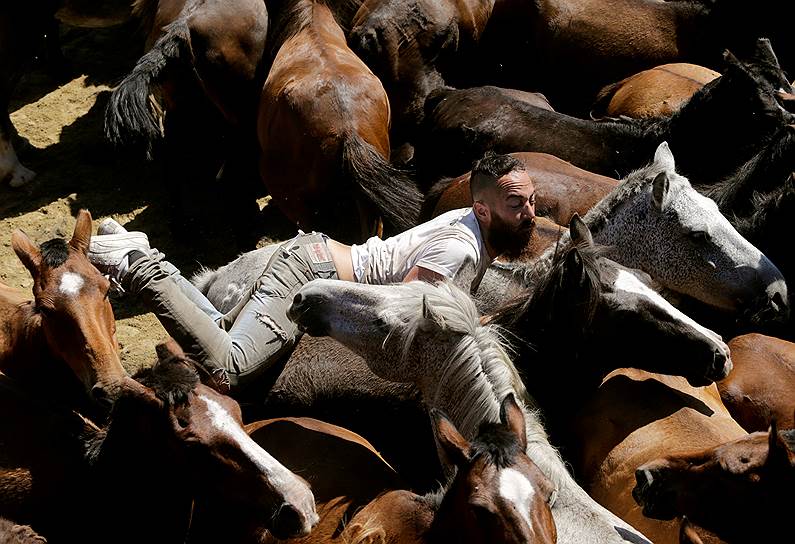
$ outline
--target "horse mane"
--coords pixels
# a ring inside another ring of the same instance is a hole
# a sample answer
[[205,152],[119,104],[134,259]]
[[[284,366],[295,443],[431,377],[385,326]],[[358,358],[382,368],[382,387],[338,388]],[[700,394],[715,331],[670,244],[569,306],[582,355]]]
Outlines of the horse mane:
[[42,243],[40,246],[42,260],[45,265],[52,268],[56,268],[65,263],[69,255],[69,247],[66,241],[60,238],[55,238]]
[[773,186],[790,175],[795,168],[795,131],[790,124],[781,129],[771,142],[763,148],[730,176],[720,181],[706,191],[705,195],[716,201],[721,210],[730,211],[732,204],[741,198],[750,198],[754,191],[766,192],[777,187]]
[[442,376],[432,397],[424,399],[429,406],[439,406],[442,400],[452,400],[444,410],[464,436],[475,436],[482,421],[499,421],[501,400],[509,393],[515,394],[525,414],[527,441],[527,454],[556,485],[569,476],[557,451],[550,445],[538,411],[527,407],[533,404],[518,372],[507,352],[502,328],[494,323],[482,324],[474,302],[468,294],[449,281],[433,285],[423,282],[413,282],[399,286],[406,294],[389,306],[402,317],[401,324],[392,330],[386,338],[396,335],[402,342],[401,357],[405,358],[425,319],[423,315],[423,301],[434,310],[439,326],[462,336],[440,366]]
[[499,423],[487,421],[481,424],[476,438],[471,445],[471,463],[484,456],[490,464],[500,468],[508,468],[513,466],[515,458],[521,451],[520,442],[512,432]]
[[134,0],[132,4],[132,15],[139,19],[140,23],[139,27],[141,31],[146,33],[150,32],[154,24],[159,4],[159,0]]
[[280,2],[274,2],[275,8],[269,12],[269,19],[268,40],[271,44],[271,59],[274,59],[279,50],[284,43],[310,25],[313,21],[315,5],[320,4],[327,6],[334,13],[324,0],[284,0]]
[[795,205],[795,180],[791,172],[790,176],[781,187],[769,193],[754,192],[751,197],[753,213],[749,216],[738,217],[735,213],[731,222],[739,233],[753,241],[766,231],[765,227],[771,223],[771,216],[781,215],[781,207]]
[[168,406],[181,406],[188,402],[189,395],[196,387],[200,381],[198,374],[188,360],[175,356],[171,356],[156,363],[153,367],[142,369],[133,377],[143,385],[153,390],[157,398],[164,402]]

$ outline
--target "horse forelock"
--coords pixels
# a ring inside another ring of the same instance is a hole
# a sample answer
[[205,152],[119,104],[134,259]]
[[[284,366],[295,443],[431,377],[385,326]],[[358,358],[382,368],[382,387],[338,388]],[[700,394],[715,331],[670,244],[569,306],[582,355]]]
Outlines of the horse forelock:
[[187,403],[191,392],[193,392],[200,381],[198,374],[192,365],[184,364],[183,359],[176,356],[157,362],[153,367],[139,371],[134,377],[137,381],[153,390],[156,396],[168,406],[179,406]]
[[41,244],[40,247],[41,255],[43,264],[52,268],[56,268],[62,265],[68,260],[69,254],[69,247],[66,241],[60,238],[54,238]]

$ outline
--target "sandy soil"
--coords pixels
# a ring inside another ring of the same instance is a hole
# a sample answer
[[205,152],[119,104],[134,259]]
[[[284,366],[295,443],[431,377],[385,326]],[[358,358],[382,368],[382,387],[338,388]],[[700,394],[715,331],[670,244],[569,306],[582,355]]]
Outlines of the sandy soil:
[[[0,187],[0,282],[29,291],[33,281],[9,245],[13,229],[22,229],[39,243],[56,236],[71,237],[76,211],[86,207],[92,214],[96,226],[101,219],[112,216],[131,230],[142,230],[148,234],[152,245],[159,248],[188,276],[202,265],[214,267],[229,261],[242,251],[253,248],[251,239],[266,243],[274,228],[285,229],[278,219],[269,218],[267,206],[246,245],[238,241],[228,225],[213,223],[213,216],[207,215],[190,235],[180,238],[171,230],[168,218],[171,211],[166,181],[162,173],[162,160],[146,161],[138,150],[116,150],[106,143],[102,134],[103,114],[112,86],[128,72],[143,50],[134,23],[103,29],[84,29],[61,26],[61,34],[67,65],[58,67],[65,74],[57,75],[35,63],[18,87],[11,108],[11,118],[20,135],[30,143],[18,150],[21,161],[39,174],[31,184],[20,189]],[[154,361],[154,346],[167,337],[156,318],[130,296],[114,300],[123,365],[131,372]]]

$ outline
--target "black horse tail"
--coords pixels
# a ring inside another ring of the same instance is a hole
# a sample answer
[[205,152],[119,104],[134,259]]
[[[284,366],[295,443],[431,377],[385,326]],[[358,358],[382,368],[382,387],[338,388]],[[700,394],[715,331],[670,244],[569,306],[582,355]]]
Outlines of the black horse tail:
[[105,135],[115,145],[142,144],[146,146],[147,158],[151,158],[152,143],[161,136],[160,122],[162,114],[156,106],[150,103],[149,96],[151,89],[167,66],[185,56],[190,54],[189,30],[184,19],[179,18],[164,28],[164,33],[155,43],[151,50],[140,58],[133,69],[112,92],[105,114]]
[[369,143],[364,140],[355,132],[344,138],[342,150],[342,159],[343,171],[346,178],[353,181],[361,192],[365,200],[374,207],[389,226],[399,232],[409,229],[418,223],[422,196],[413,179],[404,171],[394,167]]
[[589,117],[593,120],[597,120],[606,117],[608,107],[615,94],[626,82],[628,78],[622,80],[608,85],[602,88],[598,93],[589,113]]
[[459,178],[445,177],[434,183],[425,195],[423,203],[420,212],[420,221],[427,221],[433,218],[433,213],[439,201],[446,190]]

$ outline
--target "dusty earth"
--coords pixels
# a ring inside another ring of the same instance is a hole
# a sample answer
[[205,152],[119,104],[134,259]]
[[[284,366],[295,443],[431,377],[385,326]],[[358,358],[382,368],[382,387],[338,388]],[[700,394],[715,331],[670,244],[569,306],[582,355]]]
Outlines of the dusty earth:
[[[18,86],[11,107],[11,119],[19,133],[28,143],[17,147],[20,160],[39,175],[31,184],[19,189],[0,186],[0,281],[29,292],[33,281],[12,250],[10,240],[13,229],[22,229],[35,241],[40,243],[54,237],[70,237],[74,226],[74,217],[82,207],[92,212],[95,229],[100,220],[110,215],[131,230],[142,230],[148,234],[151,244],[164,252],[188,277],[201,266],[216,267],[229,261],[241,252],[284,236],[285,226],[265,205],[267,198],[257,201],[264,210],[245,243],[212,214],[204,214],[187,234],[175,235],[168,220],[172,210],[161,158],[147,162],[140,150],[120,150],[112,148],[104,139],[102,131],[104,109],[113,86],[130,70],[142,52],[142,40],[134,22],[104,29],[84,29],[61,25],[62,50],[67,62],[51,69],[42,62],[34,63]],[[156,318],[131,296],[113,299],[123,363],[130,373],[153,362],[155,345],[168,337]]]

